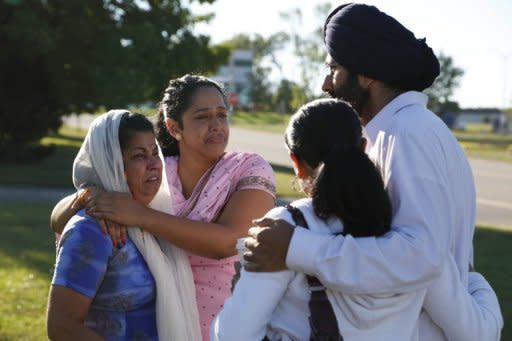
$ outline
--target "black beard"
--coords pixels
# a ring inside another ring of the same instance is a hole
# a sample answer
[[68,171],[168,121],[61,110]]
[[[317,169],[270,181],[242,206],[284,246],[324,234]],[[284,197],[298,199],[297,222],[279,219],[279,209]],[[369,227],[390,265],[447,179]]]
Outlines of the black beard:
[[350,72],[347,77],[346,82],[333,90],[334,91],[329,92],[329,95],[334,98],[340,99],[349,103],[356,111],[360,117],[362,110],[368,101],[369,95],[369,91],[360,86],[357,79],[357,74]]

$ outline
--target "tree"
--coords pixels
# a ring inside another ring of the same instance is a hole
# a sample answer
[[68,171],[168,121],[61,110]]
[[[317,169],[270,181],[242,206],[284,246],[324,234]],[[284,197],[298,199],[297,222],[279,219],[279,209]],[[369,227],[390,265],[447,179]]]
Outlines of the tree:
[[[207,20],[208,16],[195,18],[180,0],[159,1],[155,0],[101,0],[79,1],[57,0],[0,0],[0,79],[0,160],[20,156],[24,150],[50,130],[58,128],[61,114],[82,110],[92,110],[98,106],[122,107],[129,103],[138,103],[158,100],[169,78],[193,71],[210,72],[227,59],[229,51],[223,47],[212,47],[207,36],[193,34],[192,29],[196,22]],[[196,0],[210,3],[215,0]],[[36,156],[27,154],[28,159]]]
[[267,65],[269,64],[278,69],[281,75],[282,71],[281,65],[278,59],[276,53],[283,48],[285,44],[288,40],[288,36],[282,32],[278,32],[266,38],[258,34],[252,36],[245,34],[237,34],[231,39],[222,44],[230,49],[247,49],[252,51],[254,56],[253,62],[253,66],[250,77],[251,84],[250,97],[255,106],[260,109],[265,110],[270,107],[272,95],[270,91],[271,87],[270,77],[271,67]]
[[[281,17],[289,23],[290,30],[289,35],[294,55],[298,59],[297,66],[300,79],[297,85],[301,88],[300,92],[304,95],[306,100],[311,100],[318,91],[316,81],[318,75],[318,71],[321,67],[325,58],[325,54],[323,44],[323,28],[321,24],[312,32],[308,34],[303,34],[301,30],[303,26],[302,19],[302,11],[297,8],[287,12],[280,13]],[[327,16],[331,7],[329,3],[315,5],[315,16],[323,21]]]
[[459,85],[461,79],[464,73],[464,70],[456,66],[453,61],[452,57],[446,55],[441,52],[438,57],[440,65],[440,74],[431,86],[423,91],[429,96],[428,107],[434,112],[439,115],[442,115],[447,112],[454,112],[459,110],[459,106],[458,103],[451,100],[454,91]]

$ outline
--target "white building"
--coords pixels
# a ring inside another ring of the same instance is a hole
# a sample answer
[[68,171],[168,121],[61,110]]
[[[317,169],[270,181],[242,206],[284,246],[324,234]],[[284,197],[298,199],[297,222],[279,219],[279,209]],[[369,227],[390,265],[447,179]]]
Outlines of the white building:
[[216,75],[212,76],[215,80],[223,84],[226,89],[228,96],[234,100],[236,106],[250,107],[252,103],[250,96],[250,91],[251,87],[250,76],[252,70],[253,60],[253,52],[250,50],[234,49],[231,54],[228,65],[224,65],[220,67]]

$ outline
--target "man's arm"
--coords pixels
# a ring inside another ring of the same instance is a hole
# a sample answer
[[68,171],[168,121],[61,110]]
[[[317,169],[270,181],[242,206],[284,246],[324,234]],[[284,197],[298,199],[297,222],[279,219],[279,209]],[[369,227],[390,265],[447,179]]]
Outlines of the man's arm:
[[50,226],[53,231],[60,234],[63,230],[65,226],[72,216],[78,212],[80,208],[78,205],[72,206],[78,194],[70,194],[62,199],[57,203],[52,211],[50,219]]
[[447,339],[468,341],[475,340],[499,340],[504,323],[497,297],[490,285],[481,274],[474,272],[469,272],[469,287],[465,286],[460,279],[459,272],[452,256],[449,261],[445,262],[442,275],[429,286],[424,304],[424,308],[432,319],[443,331]]
[[325,285],[334,290],[357,294],[376,293],[409,292],[427,287],[432,280],[438,276],[448,253],[452,223],[453,205],[449,191],[450,186],[443,166],[427,154],[431,150],[422,150],[415,141],[402,141],[400,145],[394,144],[394,157],[402,157],[401,162],[388,162],[388,191],[392,200],[393,212],[393,222],[392,231],[381,237],[355,238],[351,236],[328,236],[318,235],[302,228],[291,229],[276,222],[270,229],[260,229],[245,243],[251,252],[244,258],[257,264],[245,268],[248,270],[267,271],[278,270],[284,263],[284,254],[287,268],[314,275]]

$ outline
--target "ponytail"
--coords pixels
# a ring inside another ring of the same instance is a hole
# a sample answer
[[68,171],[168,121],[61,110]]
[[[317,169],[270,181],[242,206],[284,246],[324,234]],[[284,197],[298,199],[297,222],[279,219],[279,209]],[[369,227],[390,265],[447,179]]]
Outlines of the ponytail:
[[365,153],[355,146],[346,148],[335,147],[327,153],[322,168],[313,183],[312,194],[312,201],[315,212],[319,217],[326,218],[333,215],[337,216],[344,224],[344,234],[349,234],[355,237],[378,236],[389,231],[391,220],[391,204],[383,183],[380,173]]
[[344,234],[350,234],[357,237],[382,235],[390,229],[392,213],[390,200],[385,189],[380,173],[365,153],[361,150],[362,134],[362,129],[356,113],[348,104],[342,101],[333,99],[319,99],[304,105],[293,115],[286,130],[285,142],[291,152],[300,160],[304,161],[310,167],[317,170],[313,178],[311,193],[313,207],[317,216],[325,219],[332,216],[338,217],[344,223]]

